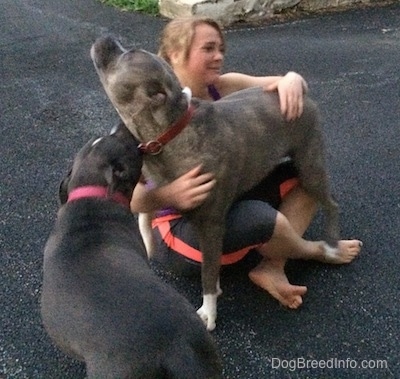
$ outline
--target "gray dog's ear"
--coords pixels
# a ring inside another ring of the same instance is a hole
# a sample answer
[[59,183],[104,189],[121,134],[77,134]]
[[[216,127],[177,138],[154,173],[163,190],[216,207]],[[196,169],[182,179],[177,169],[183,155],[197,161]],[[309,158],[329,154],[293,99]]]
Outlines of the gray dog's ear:
[[122,46],[118,40],[112,36],[108,35],[107,36],[103,36],[97,39],[91,48],[91,52],[90,54],[96,69],[103,69],[107,67],[112,62],[114,58],[120,55],[127,50],[122,47]]
[[72,168],[71,168],[68,173],[66,177],[61,181],[59,188],[59,198],[61,205],[65,204],[67,202],[68,198],[68,187],[72,171]]

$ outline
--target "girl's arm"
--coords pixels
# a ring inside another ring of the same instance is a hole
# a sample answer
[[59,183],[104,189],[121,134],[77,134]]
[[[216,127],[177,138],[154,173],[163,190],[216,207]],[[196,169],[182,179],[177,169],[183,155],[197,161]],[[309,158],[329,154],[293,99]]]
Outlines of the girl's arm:
[[302,76],[294,72],[289,72],[284,76],[252,76],[239,73],[229,73],[221,75],[216,85],[218,90],[220,91],[221,96],[225,96],[236,91],[252,87],[261,87],[266,91],[278,91],[280,100],[281,112],[286,118],[289,121],[301,116],[303,109],[304,93],[306,93],[308,89],[307,83]]

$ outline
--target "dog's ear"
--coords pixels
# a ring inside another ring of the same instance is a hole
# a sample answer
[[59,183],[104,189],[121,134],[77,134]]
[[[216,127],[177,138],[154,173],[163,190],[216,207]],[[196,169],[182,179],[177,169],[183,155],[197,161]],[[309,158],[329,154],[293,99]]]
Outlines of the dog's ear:
[[110,35],[106,35],[97,39],[93,45],[92,45],[90,54],[94,64],[97,70],[107,68],[110,63],[114,61],[115,58],[119,56],[126,51],[121,44],[117,39]]
[[126,126],[122,120],[118,124],[113,127],[110,133],[110,135],[114,135],[126,141],[128,140],[132,140],[132,141],[137,147],[140,143],[140,142],[130,131]]
[[71,168],[68,173],[66,177],[62,180],[59,186],[59,198],[61,205],[65,204],[67,202],[68,198],[68,187],[72,171],[72,168]]
[[105,174],[105,178],[107,182],[108,186],[108,194],[109,196],[116,192],[118,184],[125,181],[128,177],[129,169],[125,163],[121,161],[114,161],[106,170]]

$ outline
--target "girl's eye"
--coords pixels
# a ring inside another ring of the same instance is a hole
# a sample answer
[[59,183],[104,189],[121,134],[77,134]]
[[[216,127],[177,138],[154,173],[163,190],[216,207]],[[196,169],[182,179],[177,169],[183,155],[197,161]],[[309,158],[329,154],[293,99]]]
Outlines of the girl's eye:
[[206,45],[208,46],[204,46],[203,49],[205,51],[208,53],[217,52],[219,52],[223,54],[225,53],[225,49],[222,45],[222,47],[220,47],[213,45]]
[[212,46],[206,46],[203,48],[206,52],[210,52],[214,51],[215,48]]

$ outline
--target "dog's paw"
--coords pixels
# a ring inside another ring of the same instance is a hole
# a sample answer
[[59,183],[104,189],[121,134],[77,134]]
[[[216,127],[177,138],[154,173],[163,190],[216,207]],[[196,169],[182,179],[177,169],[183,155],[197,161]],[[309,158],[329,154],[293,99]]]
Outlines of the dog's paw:
[[216,326],[217,310],[217,298],[218,294],[209,294],[203,296],[203,305],[198,309],[197,313],[203,321],[205,324],[208,331],[210,331],[214,330]]
[[216,326],[216,317],[214,316],[215,317],[210,316],[204,308],[204,306],[203,306],[197,310],[197,313],[200,317],[206,326],[207,330],[210,331],[214,330]]

